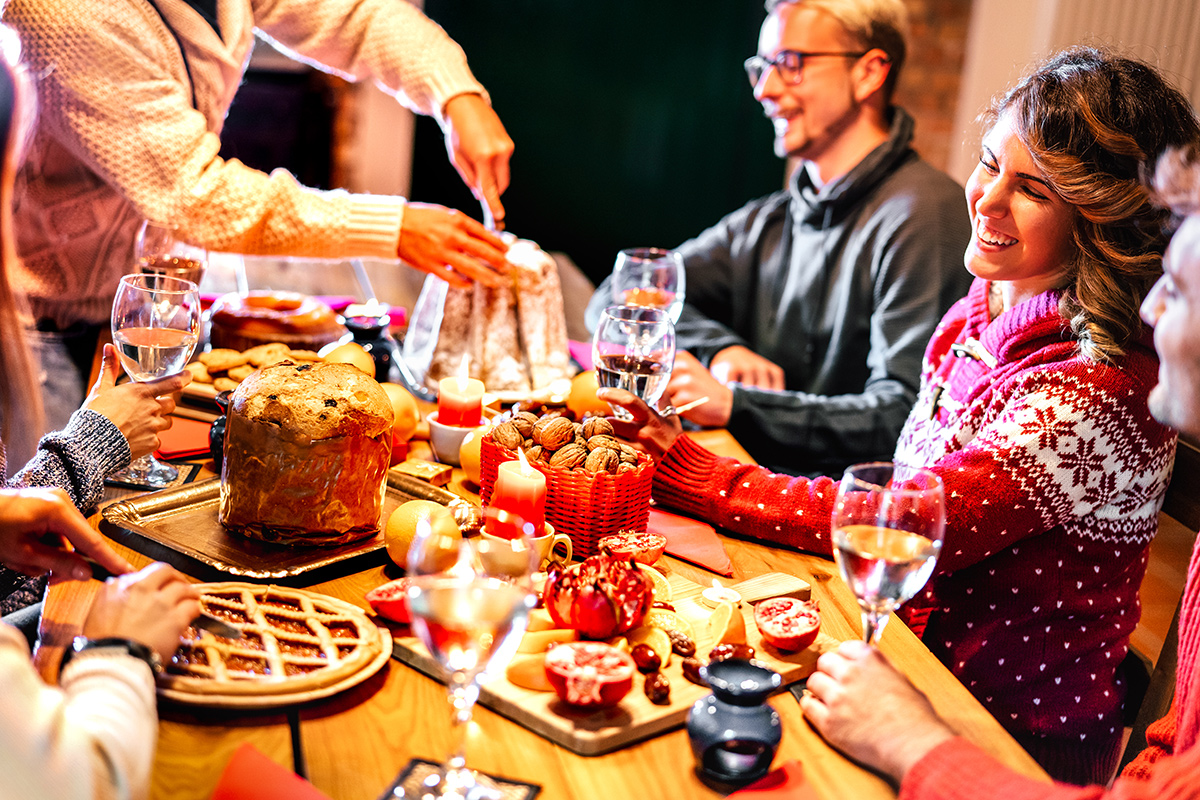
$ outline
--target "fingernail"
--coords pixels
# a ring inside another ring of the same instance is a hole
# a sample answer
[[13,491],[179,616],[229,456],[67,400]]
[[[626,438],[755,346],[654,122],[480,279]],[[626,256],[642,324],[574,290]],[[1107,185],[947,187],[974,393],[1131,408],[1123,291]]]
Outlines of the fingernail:
[[86,565],[75,565],[72,569],[72,576],[75,580],[82,581],[90,580],[92,576],[91,570]]

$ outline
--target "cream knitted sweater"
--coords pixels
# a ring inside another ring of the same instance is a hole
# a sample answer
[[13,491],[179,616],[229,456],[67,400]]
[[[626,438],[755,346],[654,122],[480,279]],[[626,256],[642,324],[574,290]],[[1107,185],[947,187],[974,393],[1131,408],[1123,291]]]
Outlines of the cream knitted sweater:
[[470,73],[464,53],[442,29],[404,0],[222,0],[218,6],[221,37],[183,0],[0,0],[0,18],[18,31],[37,84],[39,106],[36,130],[18,183],[15,207],[18,248],[25,266],[16,273],[36,317],[50,317],[60,324],[107,321],[117,280],[132,269],[133,232],[143,217],[173,221],[188,239],[213,250],[265,255],[396,258],[404,198],[310,190],[280,169],[269,175],[218,156],[221,126],[247,66],[255,29],[307,62],[352,80],[372,79],[416,112],[439,116],[447,101],[462,92],[486,94]]

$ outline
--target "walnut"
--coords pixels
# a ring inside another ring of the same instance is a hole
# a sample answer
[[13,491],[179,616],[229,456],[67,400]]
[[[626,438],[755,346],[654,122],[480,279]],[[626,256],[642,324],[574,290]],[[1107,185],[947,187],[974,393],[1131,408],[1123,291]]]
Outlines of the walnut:
[[618,458],[621,451],[621,442],[612,436],[603,434],[599,434],[588,438],[587,443],[588,449],[592,451],[603,448],[616,451]]
[[585,438],[589,439],[594,436],[601,434],[610,436],[614,434],[614,430],[612,425],[605,417],[590,417],[582,425],[583,434]]
[[543,448],[539,445],[533,445],[524,450],[527,459],[531,462],[540,461],[545,461],[546,454]]
[[513,450],[522,445],[524,438],[513,424],[512,422],[505,422],[496,426],[492,431],[493,440],[506,449]]
[[517,413],[512,417],[511,422],[524,438],[531,438],[533,429],[539,418],[530,412],[523,411]]
[[568,443],[553,453],[548,462],[554,466],[559,466],[571,469],[584,465],[587,459],[588,455],[586,448],[572,443]]
[[620,463],[620,458],[616,451],[608,448],[601,447],[591,451],[588,455],[585,462],[584,467],[588,472],[597,472],[606,471],[612,473],[616,472]]
[[636,469],[635,465],[622,461],[621,461],[617,469],[617,474],[624,474],[628,472],[634,471]]
[[629,444],[620,443],[620,459],[622,463],[633,465],[637,465],[639,458],[639,454],[637,450]]
[[533,432],[533,442],[540,445],[547,450],[555,451],[567,444],[573,442],[575,434],[574,423],[564,417],[550,417],[541,419],[535,426]]

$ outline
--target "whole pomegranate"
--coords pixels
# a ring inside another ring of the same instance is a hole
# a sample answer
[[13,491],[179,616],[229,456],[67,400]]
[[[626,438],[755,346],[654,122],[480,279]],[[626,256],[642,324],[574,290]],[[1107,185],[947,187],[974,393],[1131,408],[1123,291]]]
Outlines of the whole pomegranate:
[[608,639],[640,625],[651,607],[653,600],[653,583],[638,567],[635,561],[616,558],[610,552],[604,551],[576,564],[564,568],[557,566],[551,569],[543,591],[543,603],[557,626],[576,629],[581,638],[597,640]]

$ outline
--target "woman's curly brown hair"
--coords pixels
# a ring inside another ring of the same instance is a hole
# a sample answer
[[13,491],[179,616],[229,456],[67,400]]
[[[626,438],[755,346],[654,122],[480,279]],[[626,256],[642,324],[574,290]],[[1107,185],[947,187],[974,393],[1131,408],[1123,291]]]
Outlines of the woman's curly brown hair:
[[1187,99],[1148,64],[1092,48],[1076,47],[1058,53],[1008,91],[986,115],[992,122],[1005,113],[1043,175],[1061,197],[1076,208],[1073,235],[1076,253],[1060,305],[1061,314],[1070,320],[1084,355],[1098,361],[1111,360],[1142,335],[1139,304],[1162,270],[1161,262],[1171,227],[1170,212],[1155,204],[1141,178],[1165,149],[1200,143],[1200,129]]

